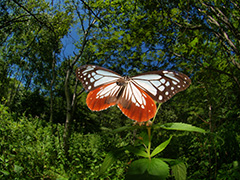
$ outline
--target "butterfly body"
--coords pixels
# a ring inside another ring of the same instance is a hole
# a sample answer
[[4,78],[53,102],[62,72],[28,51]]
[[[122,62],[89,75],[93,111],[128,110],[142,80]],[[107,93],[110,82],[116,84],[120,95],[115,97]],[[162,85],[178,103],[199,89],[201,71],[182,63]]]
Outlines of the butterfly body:
[[117,85],[120,86],[127,86],[127,85],[129,81],[129,77],[127,76],[122,77],[124,78],[119,78],[116,82]]
[[86,100],[87,105],[91,110],[96,111],[100,111],[109,108],[110,106],[117,105],[124,114],[131,119],[135,120],[138,122],[144,122],[154,117],[156,110],[156,106],[154,100],[161,103],[166,101],[178,92],[184,90],[190,85],[191,81],[187,76],[181,73],[170,71],[156,71],[144,73],[133,77],[129,77],[127,76],[123,77],[113,71],[98,66],[92,65],[86,65],[77,69],[76,72],[78,79],[82,82],[83,86],[89,93]]

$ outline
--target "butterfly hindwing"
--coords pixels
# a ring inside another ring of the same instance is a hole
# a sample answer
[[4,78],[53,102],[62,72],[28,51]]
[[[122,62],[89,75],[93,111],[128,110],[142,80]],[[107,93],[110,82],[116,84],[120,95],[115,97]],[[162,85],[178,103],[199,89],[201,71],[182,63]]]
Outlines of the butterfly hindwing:
[[116,83],[111,83],[98,87],[98,88],[93,90],[88,93],[86,101],[88,108],[94,111],[100,111],[106,109],[111,106],[115,105],[117,101],[117,96],[122,87],[117,85]]
[[93,65],[85,65],[83,66],[82,66],[76,70],[76,74],[78,78],[82,83],[85,90],[90,91],[91,91],[103,85],[109,84],[114,82],[118,79],[122,77],[121,76],[113,71],[103,68],[99,66]]
[[118,102],[118,106],[125,115],[131,119],[135,120],[138,122],[143,122],[153,118],[156,112],[156,105],[152,98],[145,92],[140,88],[139,88],[132,83],[130,81],[127,86],[124,88],[123,92],[119,98]]
[[191,81],[185,74],[179,72],[169,71],[151,71],[153,72],[149,72],[138,75],[131,78],[133,83],[135,84],[142,89],[154,100],[160,103],[162,103],[166,101],[176,94],[177,93],[184,90],[190,85]]

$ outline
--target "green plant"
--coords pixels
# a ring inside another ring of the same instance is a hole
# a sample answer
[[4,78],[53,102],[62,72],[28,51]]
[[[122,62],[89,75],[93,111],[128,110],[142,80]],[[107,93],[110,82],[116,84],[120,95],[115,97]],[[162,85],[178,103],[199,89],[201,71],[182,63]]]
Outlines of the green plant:
[[[137,140],[134,145],[135,146],[128,145],[121,148],[119,150],[110,152],[106,157],[100,170],[100,175],[102,175],[106,169],[110,167],[121,155],[122,152],[128,151],[132,153],[137,156],[142,157],[141,159],[136,160],[131,163],[126,175],[126,179],[165,179],[169,176],[169,172],[171,168],[172,176],[177,180],[181,179],[186,179],[186,171],[187,169],[185,165],[182,161],[175,159],[161,158],[157,156],[167,147],[173,137],[171,135],[167,140],[163,142],[153,149],[151,146],[153,137],[152,134],[152,129],[156,131],[160,129],[184,131],[193,132],[206,133],[206,131],[200,128],[193,126],[189,124],[181,123],[169,123],[163,124],[159,123],[152,126],[142,126],[144,127],[138,126],[133,127],[125,126],[127,127],[122,127],[113,131],[114,133],[119,132],[125,130],[131,130],[138,129],[142,130],[138,136]],[[155,117],[152,121],[154,122]]]

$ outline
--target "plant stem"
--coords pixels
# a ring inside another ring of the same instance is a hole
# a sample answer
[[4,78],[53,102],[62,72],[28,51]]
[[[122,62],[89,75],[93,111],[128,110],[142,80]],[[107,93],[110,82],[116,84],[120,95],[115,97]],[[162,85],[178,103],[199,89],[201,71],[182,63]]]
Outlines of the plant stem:
[[157,110],[154,117],[152,121],[152,124],[154,122],[158,111],[161,106],[162,103],[159,103]]
[[151,148],[151,127],[147,127],[148,133],[148,139],[149,137],[148,146],[147,152],[148,154],[149,160],[151,160],[151,152],[150,154]]

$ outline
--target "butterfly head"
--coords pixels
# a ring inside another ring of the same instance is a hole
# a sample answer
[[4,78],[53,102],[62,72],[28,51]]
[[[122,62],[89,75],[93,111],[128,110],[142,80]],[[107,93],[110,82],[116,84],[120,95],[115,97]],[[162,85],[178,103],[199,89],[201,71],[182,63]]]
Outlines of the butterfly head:
[[126,87],[130,80],[131,79],[127,76],[120,78],[116,81],[116,83],[118,86],[122,86]]

